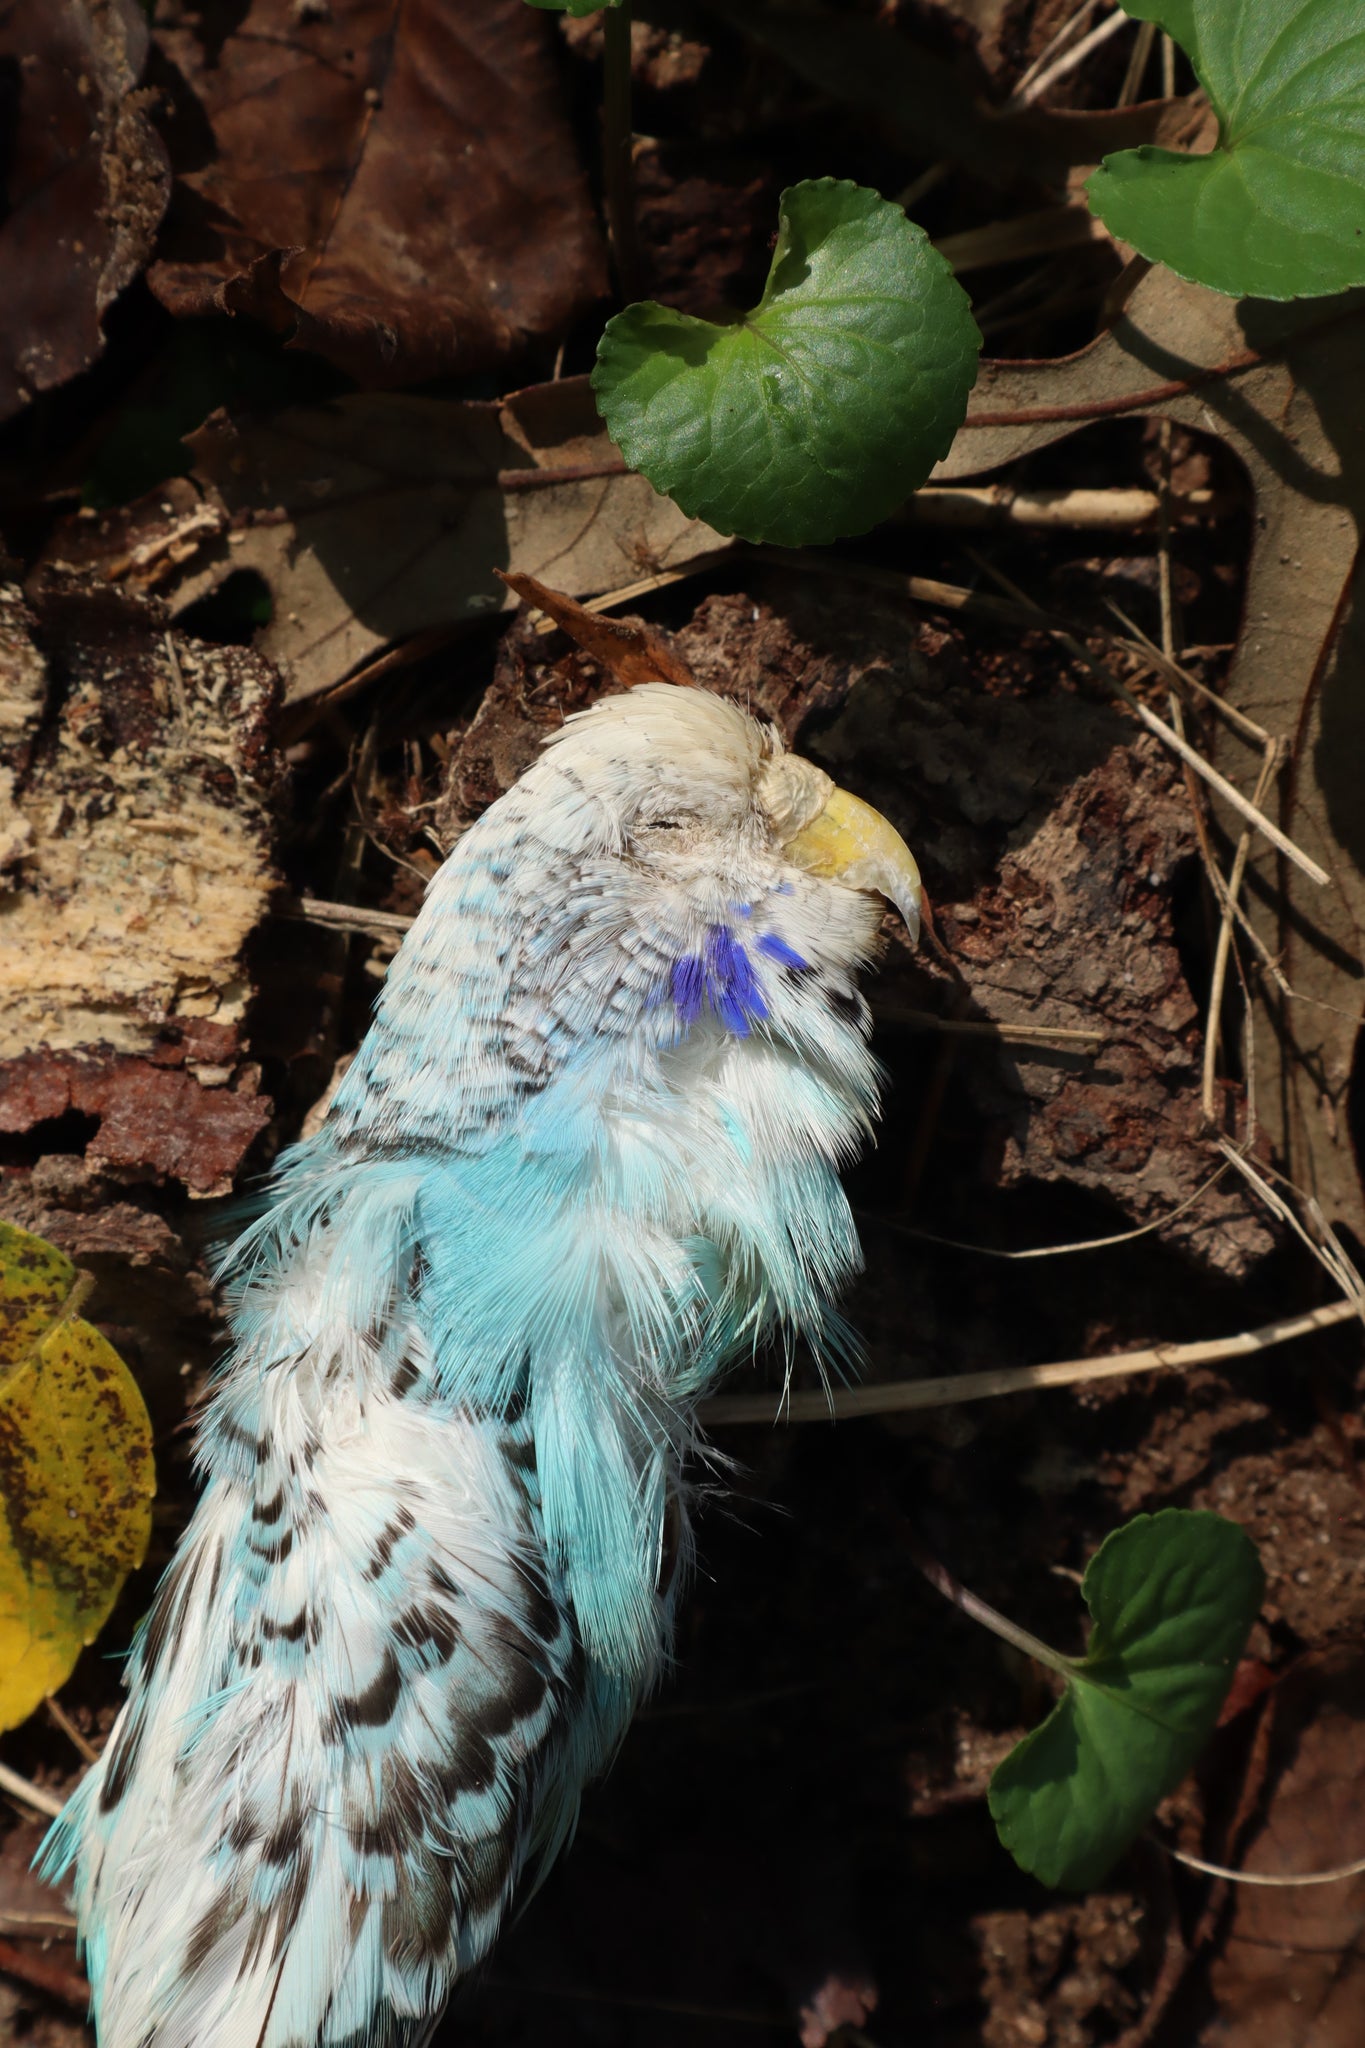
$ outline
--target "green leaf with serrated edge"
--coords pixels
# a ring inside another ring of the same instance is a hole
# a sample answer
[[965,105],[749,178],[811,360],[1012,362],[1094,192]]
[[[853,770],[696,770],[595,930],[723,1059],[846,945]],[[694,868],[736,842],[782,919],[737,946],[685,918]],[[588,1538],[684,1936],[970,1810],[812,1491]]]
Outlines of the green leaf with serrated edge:
[[862,532],[897,509],[946,452],[964,416],[981,344],[965,293],[923,232],[898,207],[852,182],[822,179],[793,186],[781,195],[779,238],[759,306],[731,325],[716,325],[648,302],[632,305],[607,323],[592,380],[602,418],[627,463],[689,514],[728,534],[795,547]]
[[1168,1510],[1135,1519],[1108,1537],[1088,1566],[1082,1590],[1094,1623],[1084,1660],[1062,1660],[1068,1674],[1067,1691],[1044,1723],[1015,1747],[993,1775],[988,1801],[1001,1841],[1023,1868],[1050,1886],[1079,1890],[1097,1885],[1140,1832],[1161,1799],[1184,1778],[1212,1731],[1264,1593],[1264,1575],[1254,1546],[1241,1529],[1216,1514]]
[[1156,22],[1185,50],[1220,122],[1219,142],[1212,152],[1191,157],[1148,146],[1107,157],[1087,183],[1089,204],[1115,236],[1185,276],[1228,294],[1280,300],[1333,293],[1365,282],[1365,8],[1360,0],[1121,0],[1130,15]]

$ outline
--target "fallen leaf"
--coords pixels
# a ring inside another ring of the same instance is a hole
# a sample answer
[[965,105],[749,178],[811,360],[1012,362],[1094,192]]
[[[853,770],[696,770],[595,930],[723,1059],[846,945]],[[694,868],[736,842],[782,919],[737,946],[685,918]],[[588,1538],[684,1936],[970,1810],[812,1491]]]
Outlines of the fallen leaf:
[[[1365,392],[1358,370],[1365,337],[1365,293],[1285,307],[1226,299],[1157,268],[1144,279],[1111,331],[1074,356],[1043,363],[983,363],[966,423],[935,482],[983,475],[1097,421],[1134,414],[1167,417],[1225,440],[1249,470],[1257,505],[1241,638],[1226,689],[1230,701],[1293,749],[1281,781],[1275,821],[1332,875],[1332,887],[1320,890],[1256,841],[1248,897],[1250,915],[1295,992],[1259,1013],[1256,1041],[1258,1114],[1293,1180],[1314,1192],[1328,1214],[1365,1238],[1365,1199],[1349,1136],[1348,1099],[1365,972],[1365,820],[1356,770],[1365,736],[1359,544],[1365,525]],[[1260,758],[1216,727],[1217,765],[1249,793]]]
[[542,611],[620,682],[629,688],[648,681],[667,681],[683,687],[693,687],[695,679],[660,637],[641,621],[612,619],[594,613],[525,573],[498,571],[501,580],[522,599]]
[[78,1272],[55,1248],[8,1224],[0,1223],[0,1595],[0,1729],[14,1727],[69,1676],[80,1650],[99,1634],[128,1572],[142,1562],[151,1529],[150,1501],[155,1490],[150,1425],[140,1391],[110,1343],[79,1315]]
[[[273,890],[271,801],[277,771],[268,730],[279,681],[267,664],[247,649],[209,647],[172,634],[157,603],[49,568],[35,586],[28,654],[40,662],[51,698],[49,720],[16,784],[13,808],[28,830],[0,929],[0,1128],[17,1133],[74,1109],[101,1120],[89,1149],[92,1161],[180,1177],[199,1194],[223,1190],[270,1111],[242,1057],[240,1028],[252,987],[242,952]],[[10,596],[16,646],[24,609]]]
[[176,0],[158,10],[155,42],[174,79],[170,140],[178,183],[150,284],[165,305],[181,318],[221,311],[252,314],[368,385],[392,386],[489,366],[556,335],[606,290],[605,258],[547,44],[548,25],[520,0],[340,0],[303,8],[291,0],[249,0],[217,18]]
[[15,0],[0,13],[0,65],[17,83],[17,106],[11,106],[7,84],[3,215],[0,219],[0,270],[6,281],[0,300],[0,420],[89,367],[104,350],[103,315],[146,261],[171,188],[167,158],[135,87],[147,52],[147,22],[136,0]]
[[[1365,1989],[1365,1874],[1308,1887],[1234,1886],[1232,1922],[1209,1974],[1220,2017],[1206,2040],[1219,2048],[1358,2048]],[[1337,1868],[1365,1856],[1365,1674],[1358,1660],[1340,1654],[1314,1662],[1282,1682],[1277,1699],[1275,1740],[1285,1764],[1264,1808],[1264,1819],[1237,1865],[1247,1872],[1276,1877]]]
[[177,615],[239,571],[254,570],[269,587],[274,611],[256,646],[285,671],[290,704],[325,691],[391,642],[495,614],[517,602],[495,574],[500,567],[543,577],[574,597],[597,594],[726,544],[626,470],[597,417],[586,377],[531,388],[497,404],[390,394],[361,395],[257,419],[215,414],[190,442],[197,461],[193,482],[182,481],[102,520],[70,520],[58,534],[49,558],[164,591]]

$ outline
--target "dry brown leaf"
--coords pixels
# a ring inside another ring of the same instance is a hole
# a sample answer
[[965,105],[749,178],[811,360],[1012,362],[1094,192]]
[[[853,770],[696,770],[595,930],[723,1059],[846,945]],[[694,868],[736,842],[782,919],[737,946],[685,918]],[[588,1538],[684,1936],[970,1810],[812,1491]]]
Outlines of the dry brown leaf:
[[104,350],[103,317],[110,303],[143,266],[170,193],[169,166],[135,87],[147,52],[147,22],[135,0],[18,0],[0,12],[0,65],[18,80],[17,106],[11,107],[6,87],[5,200],[0,242],[0,420],[90,366]]
[[614,677],[628,687],[659,680],[685,687],[694,687],[695,679],[659,636],[641,621],[612,619],[592,612],[526,573],[496,571],[500,579],[523,600],[541,610]]
[[[1296,993],[1257,1030],[1259,1112],[1295,1181],[1315,1194],[1330,1216],[1365,1236],[1365,1202],[1347,1128],[1352,1061],[1360,1019],[1365,930],[1365,814],[1357,780],[1365,727],[1361,617],[1353,609],[1365,507],[1365,389],[1358,370],[1365,345],[1365,300],[1358,296],[1279,308],[1225,299],[1157,268],[1145,278],[1112,331],[1076,355],[1049,363],[983,363],[964,429],[935,480],[980,476],[1097,421],[1132,414],[1168,417],[1225,440],[1246,466],[1256,493],[1257,512],[1241,640],[1227,687],[1230,701],[1294,750],[1280,787],[1276,822],[1332,875],[1332,887],[1319,890],[1263,848],[1253,860],[1250,912]],[[1260,757],[1220,733],[1218,765],[1249,794]]]
[[263,0],[221,11],[220,26],[201,8],[175,0],[157,10],[156,44],[173,77],[175,110],[168,132],[179,178],[151,287],[176,315],[249,312],[369,385],[391,386],[488,366],[560,331],[607,288],[604,252],[546,44],[547,22],[519,0],[331,0],[324,7]]
[[598,420],[585,377],[529,389],[496,405],[379,393],[237,422],[216,414],[192,440],[200,495],[183,481],[101,520],[74,519],[61,530],[49,557],[166,593],[176,614],[242,570],[256,570],[269,587],[275,610],[256,645],[284,670],[291,704],[323,692],[390,643],[489,615],[517,602],[494,573],[499,567],[531,573],[578,597],[595,594],[725,545],[723,539],[627,472]]
[[[1219,2048],[1358,2048],[1365,1992],[1365,1875],[1330,1884],[1301,1888],[1234,1887],[1234,1913],[1226,1940],[1209,1973],[1220,2016],[1208,2040]],[[1293,1754],[1267,1805],[1265,1819],[1238,1866],[1251,1874],[1286,1875],[1340,1867],[1365,1853],[1365,1677],[1359,1663],[1339,1658],[1310,1666],[1283,1684],[1276,1734],[1288,1735]]]

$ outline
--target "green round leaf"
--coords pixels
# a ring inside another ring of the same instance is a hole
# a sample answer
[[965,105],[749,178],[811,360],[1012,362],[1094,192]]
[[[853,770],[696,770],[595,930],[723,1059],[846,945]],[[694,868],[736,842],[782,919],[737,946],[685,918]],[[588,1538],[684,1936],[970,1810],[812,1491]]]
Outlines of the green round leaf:
[[1186,1774],[1212,1731],[1264,1593],[1264,1575],[1254,1546],[1241,1529],[1215,1514],[1170,1510],[1132,1520],[1108,1538],[1089,1564],[1082,1590],[1094,1622],[1085,1659],[1070,1663],[1067,1691],[1044,1723],[1015,1747],[993,1775],[988,1803],[1002,1841],[1021,1866],[1049,1885],[1081,1890],[1099,1884],[1144,1826],[1159,1802]]
[[1109,156],[1087,184],[1089,204],[1115,236],[1187,277],[1229,294],[1281,300],[1326,294],[1365,283],[1365,13],[1359,0],[1121,0],[1128,14],[1159,23],[1186,51],[1220,121],[1219,145],[1210,153],[1189,157],[1149,146]]
[[778,240],[763,297],[757,307],[731,325],[720,326],[647,302],[631,306],[607,323],[592,381],[607,429],[627,462],[688,513],[724,533],[796,547],[864,531],[896,509],[946,453],[964,417],[981,343],[966,297],[947,264],[900,208],[852,182],[823,179],[796,185],[782,194]]

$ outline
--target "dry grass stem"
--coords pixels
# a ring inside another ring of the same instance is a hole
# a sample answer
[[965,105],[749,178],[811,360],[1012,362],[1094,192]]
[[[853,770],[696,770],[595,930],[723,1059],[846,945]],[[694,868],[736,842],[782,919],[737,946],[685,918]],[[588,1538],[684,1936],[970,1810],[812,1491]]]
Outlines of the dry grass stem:
[[[1365,1321],[1365,1282],[1312,1196],[1306,1195],[1278,1172],[1263,1173],[1244,1153],[1225,1139],[1220,1141],[1220,1149],[1269,1210],[1299,1238],[1340,1290],[1352,1312]],[[1306,1227],[1293,1205],[1279,1192],[1273,1181],[1288,1189],[1302,1205],[1312,1228]]]
[[1100,0],[1082,0],[1074,12],[1054,31],[1038,54],[1022,73],[1011,96],[1011,104],[1019,104],[1019,94],[1025,91],[1059,51],[1071,43],[1081,33]]
[[1100,1030],[978,1020],[959,1020],[899,1005],[874,1003],[874,1014],[878,1021],[907,1028],[954,1036],[977,1036],[1001,1043],[1097,1049],[1106,1042],[1107,1034]]
[[[1233,933],[1253,836],[1248,826],[1239,838],[1224,898],[1207,1009],[1202,1071],[1202,1106],[1205,1117],[1212,1123],[1216,1117],[1217,1062],[1221,1039],[1221,1020],[1229,956],[1233,948]],[[1253,804],[1262,807],[1279,764],[1280,748],[1275,741],[1269,741],[1253,795]]]
[[700,1406],[700,1420],[712,1426],[846,1420],[875,1415],[931,1410],[1022,1393],[1161,1371],[1178,1371],[1255,1354],[1354,1319],[1359,1311],[1354,1301],[1341,1301],[1217,1339],[1161,1345],[1102,1357],[858,1387],[716,1397]]
[[990,1247],[945,1237],[889,1217],[859,1215],[859,1220],[917,1240],[975,1255],[1010,1261],[1035,1260],[1115,1247],[1163,1230],[1198,1203],[1227,1173],[1230,1162],[1226,1161],[1193,1192],[1165,1215],[1141,1226],[1108,1236],[1033,1248],[1013,1249]]
[[75,1916],[53,1913],[28,1913],[0,1910],[0,1936],[11,1936],[31,1940],[73,1939],[78,1929]]
[[1093,29],[1070,49],[1062,54],[1025,89],[1014,96],[1010,104],[1017,106],[1035,105],[1054,85],[1080,67],[1094,51],[1131,23],[1131,18],[1119,8]]
[[1053,205],[943,237],[934,243],[936,250],[959,275],[975,270],[1054,254],[1108,238],[1107,230],[1083,203]]
[[51,1818],[56,1818],[62,1811],[64,1801],[36,1786],[0,1762],[0,1790],[39,1814]]
[[[603,614],[652,592],[675,584],[712,567],[727,557],[733,551],[728,545],[691,559],[680,568],[662,569],[628,584],[582,601],[583,609],[593,614]],[[533,630],[540,636],[548,636],[558,629],[556,621],[543,612],[536,618]]]
[[1308,1887],[1343,1881],[1365,1873],[1365,1858],[1331,1869],[1299,1874],[1281,1875],[1240,1871],[1200,1859],[1166,1844],[1159,1844],[1168,1856],[1183,1865],[1204,1874],[1239,1884],[1276,1888]]
[[1116,645],[1131,653],[1146,657],[1169,679],[1176,681],[1198,702],[1205,704],[1259,751],[1263,750],[1273,737],[1237,707],[1211,689],[1172,656],[1167,655],[1115,601],[1107,599],[1107,607],[1125,628],[1125,635],[1111,635]]
[[415,919],[405,914],[336,903],[312,898],[301,898],[290,901],[279,907],[275,914],[289,919],[308,922],[339,931],[373,935],[401,934],[410,929]]
[[70,1718],[55,1696],[49,1695],[45,1703],[49,1715],[55,1725],[68,1739],[87,1763],[98,1762],[99,1753]]
[[[1149,527],[1159,518],[1159,499],[1155,493],[1141,488],[1085,488],[1023,490],[1002,484],[978,486],[925,486],[908,499],[903,516],[914,522],[973,527],[1007,524],[1033,529],[1066,528],[1131,532]],[[1211,515],[1218,509],[1218,498],[1212,490],[1197,490],[1178,501],[1183,509]]]
[[1156,33],[1156,24],[1152,21],[1142,21],[1139,25],[1134,45],[1116,103],[1120,108],[1129,105],[1137,100],[1150,57]]

